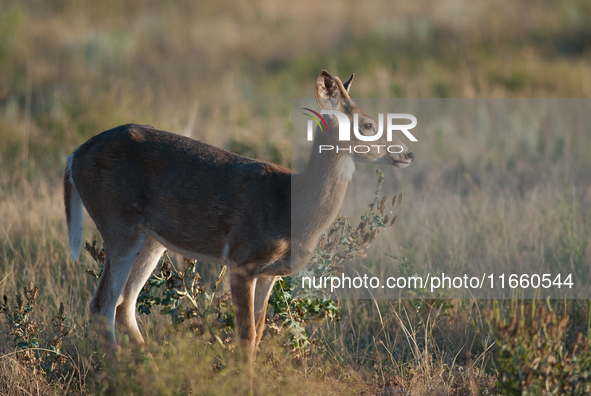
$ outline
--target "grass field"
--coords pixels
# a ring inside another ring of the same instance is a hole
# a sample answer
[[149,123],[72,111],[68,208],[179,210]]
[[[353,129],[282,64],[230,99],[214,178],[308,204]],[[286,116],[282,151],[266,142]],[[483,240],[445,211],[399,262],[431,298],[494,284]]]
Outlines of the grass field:
[[[281,4],[267,0],[246,3],[232,0],[223,3],[59,0],[51,2],[4,1],[0,6],[0,294],[8,297],[7,312],[26,314],[26,296],[19,309],[16,296],[31,282],[39,288],[29,318],[37,323],[23,329],[0,318],[0,395],[57,394],[240,394],[247,390],[231,343],[218,343],[169,326],[170,320],[156,311],[139,316],[151,355],[124,349],[116,359],[105,359],[87,308],[98,281],[85,270],[99,268],[85,251],[76,263],[69,256],[61,183],[66,156],[91,136],[118,125],[135,122],[190,136],[244,155],[291,166],[290,98],[312,97],[315,80],[322,68],[344,78],[355,72],[354,96],[372,98],[589,98],[591,92],[591,4],[586,1],[514,1],[476,2],[464,0],[393,2],[304,1]],[[340,320],[310,321],[305,328],[310,336],[306,348],[293,348],[280,329],[271,329],[260,347],[255,384],[259,394],[473,395],[500,394],[591,394],[591,314],[588,300],[377,299],[340,301]],[[418,159],[406,170],[387,173],[385,193],[405,193],[396,226],[380,234],[371,250],[390,252],[393,258],[384,255],[371,257],[382,269],[391,266],[409,268],[448,264],[489,266],[512,263],[586,269],[591,259],[591,127],[527,125],[516,120],[509,134],[493,122],[481,129],[446,123],[420,130],[420,145],[411,147]],[[353,184],[342,211],[355,220],[373,199],[374,169],[359,166]],[[205,280],[214,280],[220,266],[205,264],[199,270]],[[98,233],[88,217],[83,235],[89,240]],[[60,354],[41,350],[60,344]]]

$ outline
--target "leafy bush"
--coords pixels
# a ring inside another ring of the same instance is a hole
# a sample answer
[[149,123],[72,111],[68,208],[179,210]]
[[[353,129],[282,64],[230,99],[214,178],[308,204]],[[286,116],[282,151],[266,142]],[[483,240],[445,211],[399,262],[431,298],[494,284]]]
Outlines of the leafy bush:
[[[315,250],[311,265],[299,271],[298,277],[317,277],[334,276],[344,268],[340,265],[343,261],[366,257],[365,249],[369,248],[377,236],[380,230],[384,230],[395,225],[398,219],[394,212],[403,201],[403,194],[395,195],[390,203],[390,209],[386,212],[388,197],[383,195],[380,199],[380,194],[385,177],[382,171],[377,169],[378,181],[373,201],[369,206],[369,211],[361,216],[361,220],[357,227],[353,227],[350,220],[346,217],[339,215],[332,225],[321,237]],[[295,290],[298,296],[312,297],[325,296],[325,291],[321,289],[305,289],[300,287]]]
[[67,357],[60,352],[64,340],[74,328],[66,324],[67,318],[64,312],[64,306],[61,302],[58,314],[51,322],[47,329],[33,320],[33,311],[36,306],[39,289],[31,283],[24,287],[25,302],[20,294],[16,296],[16,305],[10,305],[7,296],[3,296],[3,302],[0,306],[0,311],[4,316],[10,329],[10,335],[14,335],[14,341],[17,346],[16,356],[23,365],[30,368],[34,373],[46,376],[48,380],[55,380],[64,379],[62,368],[67,362]]
[[488,317],[497,344],[494,360],[499,373],[498,384],[502,394],[511,395],[555,395],[559,394],[586,395],[591,392],[591,340],[579,332],[571,345],[567,348],[567,330],[569,322],[566,312],[559,316],[553,311],[548,311],[542,304],[534,305],[520,303],[512,306],[509,321],[501,320],[498,308],[490,311]]

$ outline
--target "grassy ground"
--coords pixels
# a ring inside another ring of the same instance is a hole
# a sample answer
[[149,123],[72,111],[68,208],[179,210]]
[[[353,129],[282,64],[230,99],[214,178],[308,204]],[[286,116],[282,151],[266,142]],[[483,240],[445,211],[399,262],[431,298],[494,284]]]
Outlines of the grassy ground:
[[[63,1],[49,2],[3,1],[0,14],[0,295],[7,295],[11,307],[30,281],[40,288],[32,314],[47,347],[60,332],[59,309],[63,302],[67,327],[75,327],[63,340],[62,350],[68,360],[48,375],[20,355],[8,324],[0,320],[0,394],[231,394],[245,389],[232,352],[167,328],[167,319],[156,312],[141,318],[153,358],[125,350],[113,361],[103,359],[87,309],[97,282],[84,271],[97,265],[85,252],[76,264],[69,257],[60,180],[67,155],[91,136],[119,124],[136,122],[191,136],[245,155],[290,165],[290,97],[310,97],[316,77],[322,68],[344,77],[355,71],[354,96],[386,98],[423,97],[589,97],[591,93],[591,7],[587,1],[512,2],[414,1],[394,5],[387,1],[345,2],[340,1],[276,3],[271,1],[217,3],[113,1]],[[589,348],[575,334],[590,332],[587,300],[534,301],[420,300],[342,300],[341,320],[309,323],[312,345],[304,352],[284,347],[281,336],[267,337],[259,356],[257,384],[261,394],[521,394],[524,389],[539,395],[556,388],[559,395],[578,377],[580,387],[589,369]],[[421,145],[416,147],[417,160],[408,170],[389,175],[389,192],[405,193],[398,224],[375,243],[376,250],[390,249],[399,261],[384,261],[383,265],[419,265],[450,262],[491,264],[521,262],[583,266],[590,261],[591,138],[587,129],[524,126],[511,135],[441,127],[423,130]],[[371,200],[372,188],[353,190],[345,203],[345,214],[355,218]],[[214,277],[219,268],[204,265],[203,276]],[[91,221],[86,222],[85,237],[97,234]],[[371,186],[361,171],[353,183]]]

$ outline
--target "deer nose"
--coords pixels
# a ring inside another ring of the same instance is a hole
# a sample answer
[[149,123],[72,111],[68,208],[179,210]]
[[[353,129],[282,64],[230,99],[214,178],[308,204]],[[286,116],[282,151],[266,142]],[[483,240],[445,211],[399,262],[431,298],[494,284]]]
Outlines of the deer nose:
[[414,160],[415,156],[413,152],[408,152],[407,157],[412,161]]

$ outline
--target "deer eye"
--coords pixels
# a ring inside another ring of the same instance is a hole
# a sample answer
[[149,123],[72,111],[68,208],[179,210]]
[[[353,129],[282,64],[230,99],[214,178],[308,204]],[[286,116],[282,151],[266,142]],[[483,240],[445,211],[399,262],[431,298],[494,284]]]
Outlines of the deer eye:
[[365,123],[364,125],[363,123],[363,128],[367,130],[369,130],[373,128],[373,125],[370,123]]

